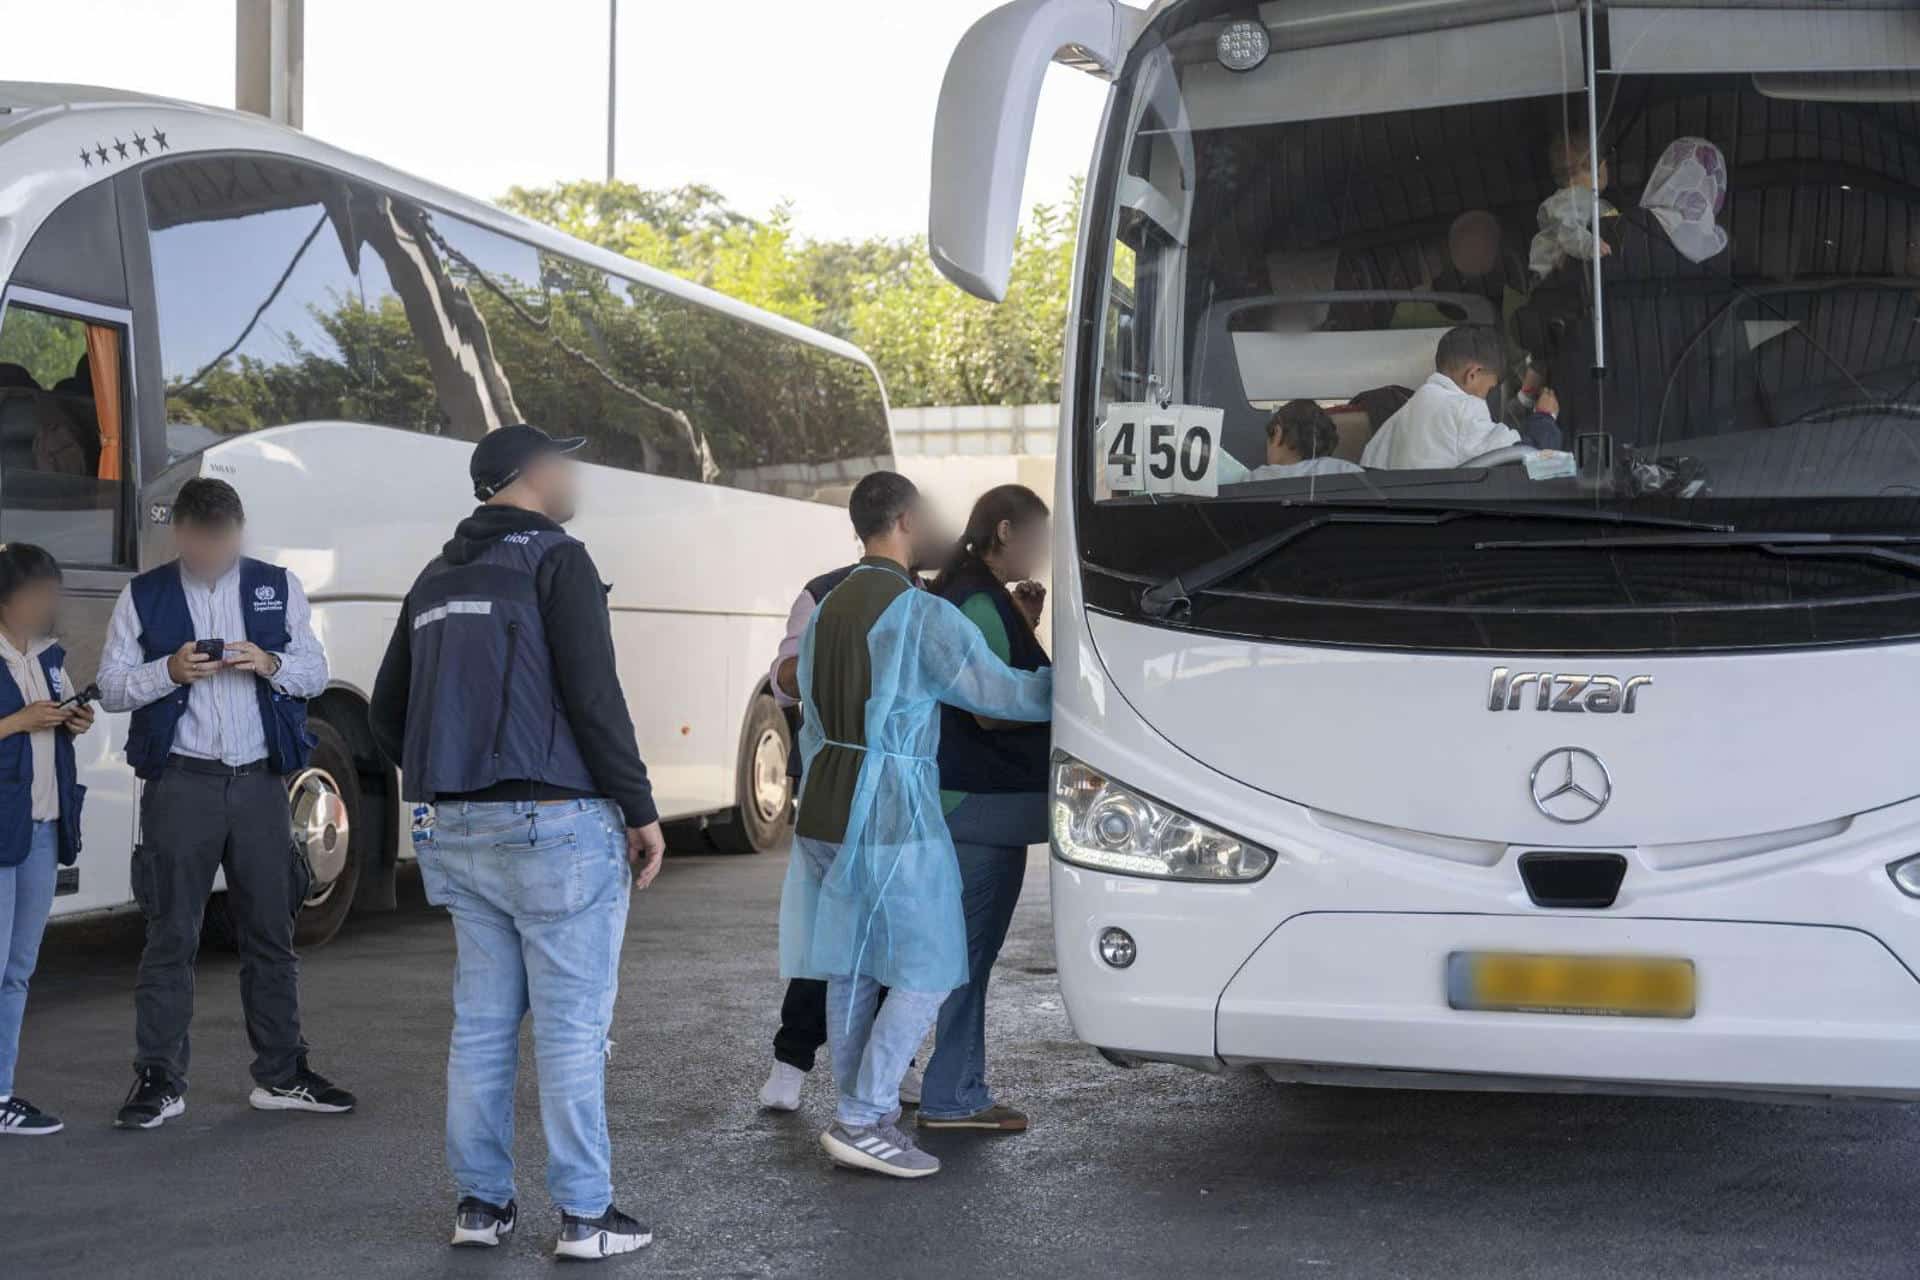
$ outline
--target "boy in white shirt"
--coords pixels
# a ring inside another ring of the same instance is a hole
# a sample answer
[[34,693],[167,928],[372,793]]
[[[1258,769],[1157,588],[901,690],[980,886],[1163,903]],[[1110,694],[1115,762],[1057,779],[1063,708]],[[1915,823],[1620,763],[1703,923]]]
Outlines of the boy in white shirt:
[[1558,448],[1560,435],[1557,424],[1558,401],[1550,389],[1542,390],[1522,433],[1494,421],[1485,398],[1503,379],[1504,345],[1499,331],[1491,326],[1460,326],[1447,331],[1436,346],[1436,370],[1380,428],[1363,451],[1361,461],[1366,468],[1399,469],[1452,469],[1492,450],[1523,443],[1542,448]]

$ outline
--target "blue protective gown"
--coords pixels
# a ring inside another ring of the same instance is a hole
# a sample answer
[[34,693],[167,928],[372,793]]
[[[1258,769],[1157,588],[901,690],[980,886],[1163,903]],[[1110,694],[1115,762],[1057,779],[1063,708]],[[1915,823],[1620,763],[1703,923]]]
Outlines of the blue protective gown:
[[[938,796],[937,753],[941,703],[999,719],[1041,721],[1050,718],[1051,671],[1014,671],[993,654],[981,632],[952,604],[923,590],[907,590],[891,602],[868,633],[872,680],[864,717],[866,742],[844,840],[824,878],[807,857],[791,856],[780,909],[782,977],[830,978],[863,975],[902,990],[945,991],[963,985],[969,977],[959,871]],[[801,642],[798,671],[805,712],[800,743],[807,778],[825,741],[812,691],[815,627],[811,622]],[[894,571],[866,565],[858,573]]]

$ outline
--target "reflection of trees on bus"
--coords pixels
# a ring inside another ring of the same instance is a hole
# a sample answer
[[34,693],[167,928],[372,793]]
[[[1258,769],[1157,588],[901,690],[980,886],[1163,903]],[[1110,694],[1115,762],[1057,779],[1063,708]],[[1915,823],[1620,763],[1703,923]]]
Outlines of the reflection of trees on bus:
[[[197,220],[254,219],[253,235],[276,245],[271,262],[243,264],[252,282],[215,303],[227,333],[191,335],[227,343],[192,370],[167,365],[168,420],[229,435],[287,422],[346,419],[471,440],[506,422],[525,420],[590,437],[586,460],[637,471],[810,497],[889,453],[879,386],[865,366],[783,334],[368,188],[303,172],[295,179],[276,172],[255,183],[229,173],[219,185],[230,201],[197,200]],[[155,260],[163,311],[163,357],[169,356],[166,294],[195,245],[169,242],[170,222],[156,219]],[[250,170],[292,170],[284,161],[253,161]],[[232,159],[182,163],[234,166]]]

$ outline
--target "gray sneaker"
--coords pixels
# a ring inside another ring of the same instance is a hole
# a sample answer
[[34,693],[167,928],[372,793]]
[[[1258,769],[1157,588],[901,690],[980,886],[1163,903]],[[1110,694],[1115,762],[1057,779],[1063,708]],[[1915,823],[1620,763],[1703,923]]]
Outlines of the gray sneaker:
[[897,1178],[910,1179],[929,1176],[940,1171],[940,1160],[916,1148],[911,1139],[891,1124],[883,1122],[870,1127],[854,1128],[836,1121],[822,1134],[821,1144],[835,1164],[845,1167],[870,1171]]

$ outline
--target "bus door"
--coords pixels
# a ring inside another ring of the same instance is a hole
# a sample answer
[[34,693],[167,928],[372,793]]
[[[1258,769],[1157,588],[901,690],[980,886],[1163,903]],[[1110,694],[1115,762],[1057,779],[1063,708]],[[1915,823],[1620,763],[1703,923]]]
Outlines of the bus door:
[[[94,682],[114,602],[136,569],[135,505],[140,457],[134,415],[135,328],[121,233],[121,210],[114,182],[101,182],[72,196],[39,227],[0,293],[0,542],[31,542],[47,549],[64,568],[66,600],[58,625],[70,682],[79,690]],[[101,715],[94,731],[78,741],[79,781],[90,789],[82,821],[83,851],[77,866],[60,869],[55,914],[120,905],[129,900],[129,856],[134,829],[134,781],[124,758],[126,717]]]

